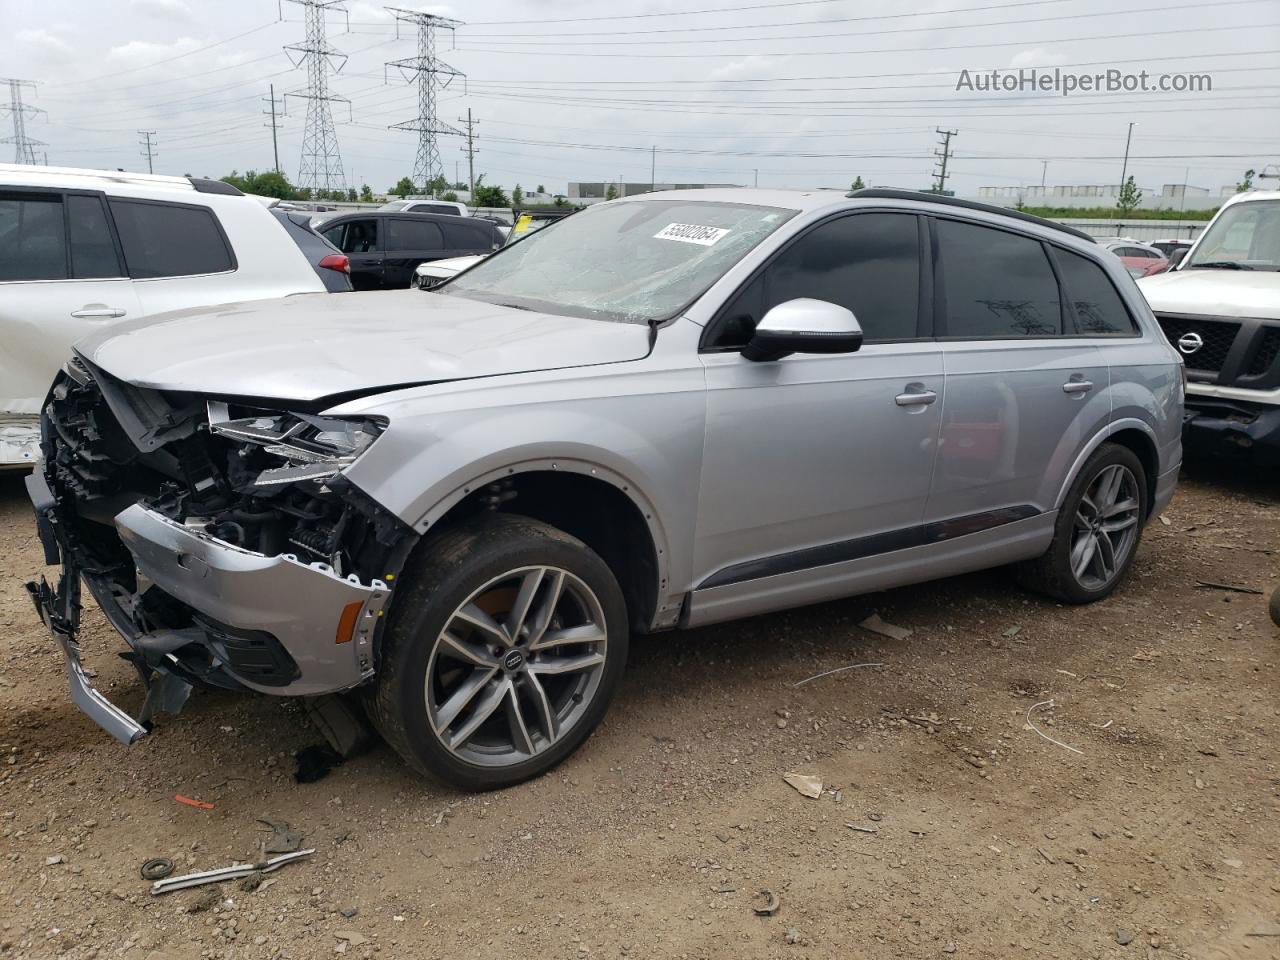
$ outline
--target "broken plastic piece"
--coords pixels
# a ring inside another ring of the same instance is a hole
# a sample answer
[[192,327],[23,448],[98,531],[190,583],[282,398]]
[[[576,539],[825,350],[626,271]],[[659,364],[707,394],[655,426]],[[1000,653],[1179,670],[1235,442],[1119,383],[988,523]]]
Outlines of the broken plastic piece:
[[200,809],[211,810],[216,806],[212,803],[198,800],[179,794],[174,797],[175,801],[185,805]]
[[315,854],[314,847],[290,853],[286,853],[257,864],[237,864],[227,867],[160,880],[153,884],[150,891],[152,895],[159,895],[183,889],[241,878],[257,872],[262,873],[270,872],[288,863]]

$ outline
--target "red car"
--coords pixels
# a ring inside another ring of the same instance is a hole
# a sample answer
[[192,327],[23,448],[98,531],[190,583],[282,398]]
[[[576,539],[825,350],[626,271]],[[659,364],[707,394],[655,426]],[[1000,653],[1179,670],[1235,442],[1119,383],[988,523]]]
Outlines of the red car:
[[1096,241],[1101,245],[1119,257],[1131,276],[1136,279],[1165,272],[1170,267],[1170,262],[1160,250],[1127,238],[1104,238]]

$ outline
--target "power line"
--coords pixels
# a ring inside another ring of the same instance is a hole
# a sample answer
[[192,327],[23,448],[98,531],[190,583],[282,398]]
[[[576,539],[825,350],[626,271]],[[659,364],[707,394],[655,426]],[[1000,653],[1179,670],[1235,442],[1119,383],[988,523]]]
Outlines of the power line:
[[143,147],[143,151],[142,155],[146,158],[148,166],[148,173],[153,173],[153,157],[155,153],[155,146],[152,139],[156,135],[156,131],[138,130],[138,134],[145,138],[138,143]]
[[12,118],[13,136],[0,139],[0,143],[13,143],[15,147],[15,163],[31,165],[36,165],[35,146],[47,146],[44,142],[30,137],[26,132],[26,117],[46,113],[46,111],[23,102],[23,91],[26,87],[34,93],[37,85],[34,81],[12,78],[2,78],[0,82],[8,83],[10,94],[10,104],[6,107],[0,106],[0,110],[7,110]]
[[347,57],[326,41],[326,13],[330,10],[347,13],[339,0],[286,0],[304,7],[306,14],[306,41],[301,44],[286,45],[285,49],[295,67],[307,66],[307,87],[304,93],[292,92],[284,95],[305,98],[308,102],[297,185],[326,193],[347,188],[330,105],[333,101],[351,103],[347,98],[330,93],[328,89],[328,74],[331,68],[336,73],[346,61]]
[[437,117],[436,102],[438,89],[446,88],[453,79],[464,74],[435,57],[435,31],[439,29],[454,31],[463,22],[440,16],[398,8],[386,7],[395,18],[398,34],[400,22],[412,24],[416,27],[418,51],[416,56],[389,62],[384,66],[397,68],[409,81],[418,85],[418,115],[415,119],[391,125],[390,129],[417,131],[419,137],[412,176],[415,184],[424,186],[442,176],[441,158],[436,138],[439,134],[461,134],[457,129],[441,122]]

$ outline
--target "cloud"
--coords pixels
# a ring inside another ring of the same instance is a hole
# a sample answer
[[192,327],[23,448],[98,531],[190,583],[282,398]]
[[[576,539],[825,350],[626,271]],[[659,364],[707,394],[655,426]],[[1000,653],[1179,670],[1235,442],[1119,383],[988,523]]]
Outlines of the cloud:
[[192,11],[184,0],[130,0],[130,6],[136,13],[186,22],[193,20]]
[[136,62],[141,65],[192,51],[201,45],[198,41],[190,37],[182,37],[168,44],[156,43],[138,40],[133,40],[125,44],[110,48],[108,55],[112,60],[122,62]]
[[779,58],[763,56],[748,56],[741,60],[729,62],[710,71],[707,79],[714,80],[720,80],[753,77],[767,76],[770,69],[784,62],[786,58]]
[[1049,52],[1045,47],[1038,47],[1022,51],[1012,57],[1009,64],[1010,68],[1015,69],[1026,67],[1045,67],[1063,63],[1067,61],[1063,55]]
[[19,30],[14,38],[16,47],[47,57],[62,58],[70,57],[73,53],[71,46],[58,36],[43,28]]

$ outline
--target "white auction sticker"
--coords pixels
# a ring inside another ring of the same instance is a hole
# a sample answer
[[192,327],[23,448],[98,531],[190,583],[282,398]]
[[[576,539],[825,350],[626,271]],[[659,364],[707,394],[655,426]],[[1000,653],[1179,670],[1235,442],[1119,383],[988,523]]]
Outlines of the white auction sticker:
[[729,233],[730,229],[693,224],[671,223],[654,235],[655,238],[690,243],[707,246],[713,245]]

